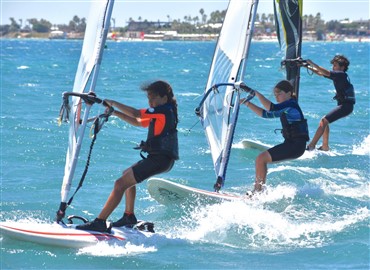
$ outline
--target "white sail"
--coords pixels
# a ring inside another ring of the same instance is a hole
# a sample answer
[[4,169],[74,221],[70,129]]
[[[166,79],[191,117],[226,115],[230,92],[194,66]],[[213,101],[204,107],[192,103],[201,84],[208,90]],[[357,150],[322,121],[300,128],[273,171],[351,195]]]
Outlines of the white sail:
[[[73,93],[81,93],[94,92],[97,80],[103,52],[108,31],[114,0],[101,0],[92,2],[89,15],[87,21],[87,25],[81,54],[75,78],[73,89]],[[67,197],[70,190],[71,184],[74,174],[88,118],[91,104],[83,104],[80,97],[72,95],[72,103],[70,107],[69,118],[70,125],[69,134],[69,139],[63,182],[61,192],[61,205],[59,211],[61,216],[63,215],[66,207]],[[80,116],[83,111],[83,117]]]
[[[229,155],[239,109],[239,92],[234,88],[233,84],[243,79],[246,60],[248,53],[253,30],[255,14],[257,9],[258,1],[250,0],[230,0],[227,11],[220,34],[215,51],[204,96],[199,109],[202,124],[210,147],[216,175],[218,179],[218,183],[222,186],[224,182]],[[208,92],[213,86],[221,83],[230,85],[221,85]]]

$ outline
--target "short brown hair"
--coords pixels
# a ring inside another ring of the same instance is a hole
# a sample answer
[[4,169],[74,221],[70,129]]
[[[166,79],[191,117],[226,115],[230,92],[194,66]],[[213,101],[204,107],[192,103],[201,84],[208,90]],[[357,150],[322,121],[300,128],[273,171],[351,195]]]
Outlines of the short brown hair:
[[279,82],[278,82],[275,87],[276,88],[277,88],[282,91],[287,92],[285,93],[291,92],[292,95],[294,91],[292,84],[287,80],[283,80]]
[[350,64],[349,60],[343,55],[336,55],[331,61],[330,63],[333,64],[335,62],[337,62],[340,67],[344,67],[344,71],[347,71]]

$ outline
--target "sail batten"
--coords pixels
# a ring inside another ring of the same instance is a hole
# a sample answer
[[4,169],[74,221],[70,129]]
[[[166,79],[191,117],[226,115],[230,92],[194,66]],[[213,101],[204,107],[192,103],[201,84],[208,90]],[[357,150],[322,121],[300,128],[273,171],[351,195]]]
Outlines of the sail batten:
[[[205,91],[205,97],[201,103],[200,110],[201,122],[205,131],[210,148],[215,172],[217,179],[221,179],[220,186],[224,183],[228,161],[239,109],[239,92],[235,90],[234,84],[238,81],[243,79],[245,67],[246,58],[248,54],[258,1],[249,0],[245,1],[235,0],[230,0],[214,54]],[[209,91],[215,85],[217,85],[217,91],[213,90]]]

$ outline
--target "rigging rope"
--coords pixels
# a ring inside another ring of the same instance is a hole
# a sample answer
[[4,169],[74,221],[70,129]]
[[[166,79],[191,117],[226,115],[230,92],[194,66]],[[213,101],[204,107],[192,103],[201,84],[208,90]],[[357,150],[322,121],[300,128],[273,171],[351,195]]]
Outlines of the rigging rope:
[[[107,122],[109,117],[114,113],[114,107],[108,107],[104,113],[92,119],[93,124],[90,130],[90,136],[92,139],[84,171],[81,178],[77,188],[69,200],[65,207],[66,208],[71,204],[75,195],[82,186],[83,183],[87,174],[90,163],[91,156],[94,144],[97,138],[97,135],[102,128],[105,122]],[[100,99],[96,97],[95,93],[91,92],[87,93],[63,92],[63,102],[60,111],[58,121],[59,126],[63,122],[68,122],[70,114],[69,96],[75,96],[81,98],[85,102],[90,105],[97,103],[103,103],[106,107],[106,104]],[[57,214],[61,218],[65,215],[62,211],[61,213]]]
[[72,202],[75,195],[82,186],[83,183],[87,174],[90,163],[90,160],[93,148],[94,145],[97,137],[97,135],[103,126],[105,122],[107,122],[109,117],[113,114],[114,110],[113,107],[109,107],[106,113],[102,114],[95,118],[94,122],[91,129],[94,133],[90,136],[92,139],[85,167],[84,171],[81,178],[78,186],[73,194],[69,200],[67,204],[68,207]]

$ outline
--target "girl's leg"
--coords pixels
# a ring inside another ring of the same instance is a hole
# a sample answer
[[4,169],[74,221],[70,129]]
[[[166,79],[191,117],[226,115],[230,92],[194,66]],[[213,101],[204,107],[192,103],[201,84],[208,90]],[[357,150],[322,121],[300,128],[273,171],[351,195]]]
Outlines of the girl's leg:
[[[118,205],[122,199],[123,195],[127,189],[128,189],[136,184],[136,182],[131,166],[130,168],[126,170],[120,178],[115,181],[114,187],[104,206],[102,210],[98,216],[99,219],[104,219],[105,221]],[[135,199],[135,195],[130,194],[129,196],[129,200]],[[129,192],[136,192],[136,189],[134,189]],[[131,202],[131,206],[133,207],[134,202]]]
[[255,166],[256,173],[254,189],[256,191],[260,191],[262,190],[262,186],[266,183],[267,167],[267,164],[272,162],[272,159],[269,152],[267,151],[265,151],[259,155],[256,159]]

